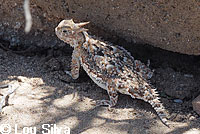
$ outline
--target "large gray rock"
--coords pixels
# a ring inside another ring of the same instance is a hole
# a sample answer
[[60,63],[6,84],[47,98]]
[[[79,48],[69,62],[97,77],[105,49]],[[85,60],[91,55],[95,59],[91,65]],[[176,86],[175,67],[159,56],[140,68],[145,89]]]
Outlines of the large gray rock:
[[[140,1],[136,0],[132,1],[126,0],[72,0],[62,0],[50,1],[38,0],[36,1],[31,1],[31,10],[33,17],[33,30],[46,32],[50,35],[54,35],[54,28],[60,20],[67,18],[73,18],[80,21],[90,21],[92,25],[89,25],[91,33],[93,31],[92,26],[95,26],[120,37],[124,38],[128,41],[138,43],[145,43],[171,51],[194,55],[200,55],[200,36],[199,32],[200,24],[200,2],[198,1],[181,0],[173,1],[148,0]],[[14,43],[23,39],[18,38],[16,34],[12,35],[14,30],[19,30],[23,31],[24,24],[23,1],[19,0],[0,1],[0,20],[1,28],[0,35],[3,35]],[[33,43],[34,39],[32,39]]]

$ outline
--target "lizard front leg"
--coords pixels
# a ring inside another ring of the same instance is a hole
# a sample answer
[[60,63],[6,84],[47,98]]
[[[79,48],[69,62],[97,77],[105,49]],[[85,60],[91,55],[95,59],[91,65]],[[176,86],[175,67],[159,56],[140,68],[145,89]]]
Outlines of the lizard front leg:
[[66,71],[65,70],[66,74],[70,75],[73,79],[77,79],[79,77],[80,63],[80,62],[78,53],[75,49],[72,54],[71,69],[71,73],[70,71]]

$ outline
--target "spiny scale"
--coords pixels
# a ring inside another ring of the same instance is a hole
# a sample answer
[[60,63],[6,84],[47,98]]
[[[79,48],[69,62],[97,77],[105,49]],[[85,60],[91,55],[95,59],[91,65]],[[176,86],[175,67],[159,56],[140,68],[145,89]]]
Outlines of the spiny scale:
[[77,79],[79,76],[79,69],[81,65],[92,80],[99,86],[107,91],[110,98],[110,100],[105,100],[97,101],[97,105],[107,105],[110,107],[114,106],[117,102],[118,98],[118,92],[129,95],[133,98],[141,99],[151,104],[157,113],[163,123],[168,127],[166,116],[164,113],[164,108],[160,101],[157,93],[155,88],[153,88],[148,79],[152,78],[153,71],[147,66],[140,61],[133,58],[130,53],[123,48],[118,46],[113,46],[112,44],[103,42],[88,35],[87,31],[88,30],[82,27],[90,22],[78,23],[74,23],[73,20],[62,20],[59,24],[55,29],[56,34],[60,39],[69,44],[74,48],[72,56],[71,69],[71,75],[73,79]]

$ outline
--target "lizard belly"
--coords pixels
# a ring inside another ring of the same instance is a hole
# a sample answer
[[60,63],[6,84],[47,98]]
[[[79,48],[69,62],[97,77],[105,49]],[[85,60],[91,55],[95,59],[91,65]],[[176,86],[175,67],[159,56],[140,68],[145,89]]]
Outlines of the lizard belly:
[[106,82],[105,82],[100,78],[98,78],[96,74],[92,73],[92,71],[89,71],[88,67],[81,62],[83,64],[81,64],[83,68],[91,79],[100,87],[106,90],[107,89],[107,85]]
[[116,90],[122,94],[130,95],[130,93],[126,90],[129,90],[125,88],[123,89],[118,89]]
[[91,79],[100,87],[106,90],[107,88],[106,87],[106,83],[102,82],[100,81],[102,80],[99,80],[91,75],[89,74],[88,74]]

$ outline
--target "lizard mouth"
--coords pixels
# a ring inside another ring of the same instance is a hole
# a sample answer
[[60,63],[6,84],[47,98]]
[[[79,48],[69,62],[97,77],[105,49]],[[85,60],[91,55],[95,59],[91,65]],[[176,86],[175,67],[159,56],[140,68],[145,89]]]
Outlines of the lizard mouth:
[[55,32],[58,38],[61,39],[60,36],[61,38],[61,32],[60,34],[59,30],[57,26],[55,29]]

